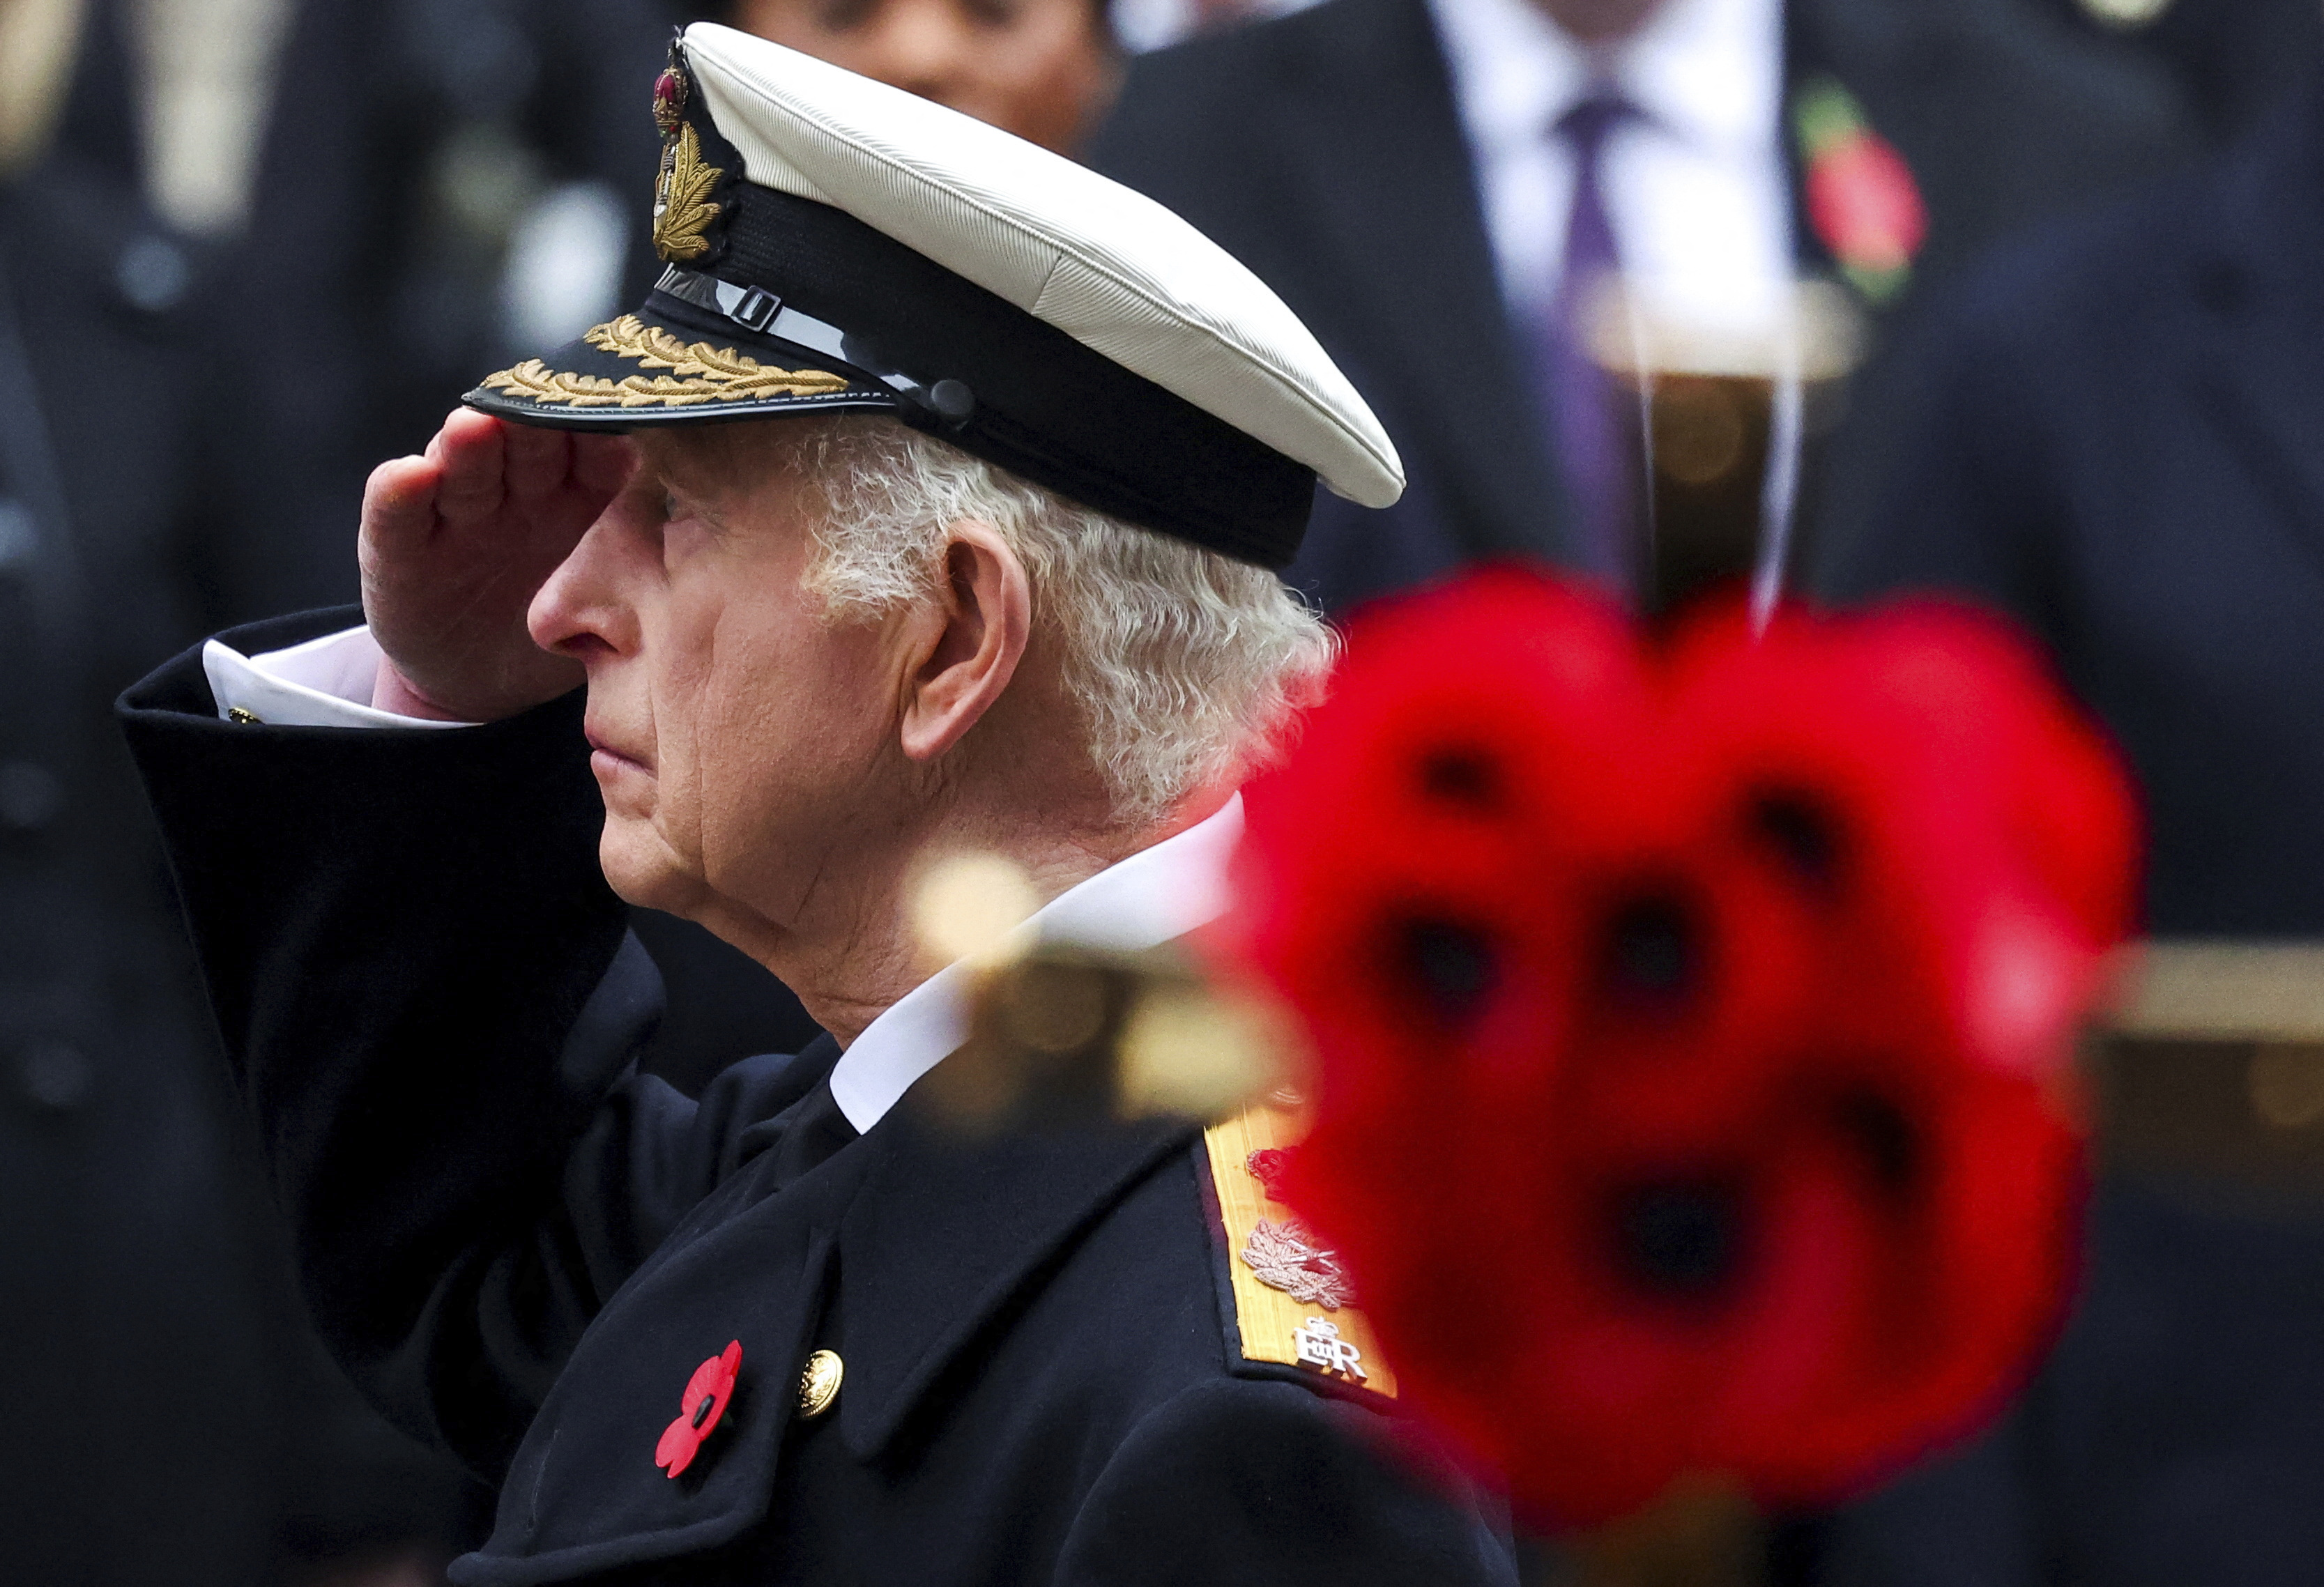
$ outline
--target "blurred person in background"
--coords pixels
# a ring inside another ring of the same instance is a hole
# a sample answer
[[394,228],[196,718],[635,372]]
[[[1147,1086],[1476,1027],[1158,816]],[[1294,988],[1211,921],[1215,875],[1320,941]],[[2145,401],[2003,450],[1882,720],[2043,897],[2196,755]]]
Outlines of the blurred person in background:
[[[1861,531],[1823,548],[1816,583],[1841,602],[1932,589],[2005,611],[2046,641],[2069,682],[2116,734],[2144,784],[2151,835],[2146,913],[2158,937],[2324,937],[2324,45],[2305,59],[2306,80],[2217,164],[2012,246],[1946,293],[1900,353],[1907,444],[1860,515]],[[2324,1580],[2324,1225],[2311,1198],[2254,1204],[2227,1159],[2202,1179],[2116,1171],[2100,1185],[2087,1294],[2070,1330],[2006,1427],[1962,1457],[1911,1478],[1835,1528],[1834,1583],[2286,1582]]]
[[1059,152],[1074,153],[1119,88],[1121,56],[1102,0],[738,0],[722,14],[701,14],[955,109]]
[[464,1478],[365,1410],[310,1338],[254,1152],[235,1106],[133,774],[108,721],[109,698],[161,655],[233,614],[327,599],[345,536],[327,554],[298,534],[223,532],[219,505],[252,484],[221,476],[213,426],[247,396],[205,361],[209,337],[239,332],[217,298],[244,209],[283,9],[254,0],[14,0],[0,8],[0,663],[10,686],[0,697],[0,1578],[27,1587],[254,1587],[279,1582],[421,1587],[464,1539],[472,1497]]
[[[1637,513],[1620,499],[1625,460],[1605,381],[1587,366],[1578,319],[1587,276],[1618,273],[1715,320],[1807,273],[1840,275],[1876,321],[1891,319],[1991,237],[2176,160],[2190,136],[2178,91],[2159,67],[2103,49],[2029,0],[1328,0],[1312,9],[1139,58],[1090,156],[1100,168],[1167,203],[1242,256],[1303,316],[1379,409],[1413,475],[1405,502],[1383,513],[1323,500],[1295,580],[1334,609],[1489,554],[1538,553],[1620,585],[1636,561]],[[1886,401],[1877,366],[1858,379],[1854,421],[1829,450],[1835,471],[1876,452]],[[1858,219],[1886,223],[1868,252]]]
[[[658,8],[641,0],[390,0],[364,5],[283,0],[275,86],[248,209],[249,256],[235,272],[237,320],[297,359],[309,377],[281,399],[253,392],[246,424],[267,443],[309,462],[289,503],[341,559],[344,595],[355,593],[348,530],[371,457],[416,447],[434,428],[477,359],[595,322],[651,269],[640,244],[646,218],[634,193],[650,184],[657,144],[644,106],[631,119],[613,114],[664,51],[667,32]],[[555,114],[575,103],[606,106],[601,116]]]
[[1823,548],[1814,582],[1840,602],[1925,587],[1961,593],[2007,612],[2046,641],[2076,690],[2111,725],[2140,772],[2152,826],[2147,917],[2158,936],[2324,936],[2324,113],[2318,109],[2322,47],[2305,86],[2221,162],[2074,225],[2047,230],[2001,254],[1940,301],[1897,354],[1913,395],[1902,416],[1907,442],[1860,513],[1861,531]]

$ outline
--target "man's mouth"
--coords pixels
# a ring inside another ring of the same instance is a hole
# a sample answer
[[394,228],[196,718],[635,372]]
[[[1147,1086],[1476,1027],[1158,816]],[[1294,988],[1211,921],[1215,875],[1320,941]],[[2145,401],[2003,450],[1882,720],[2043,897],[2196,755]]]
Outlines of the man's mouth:
[[[601,761],[612,762],[614,767],[650,773],[651,766],[643,757],[616,746],[595,729],[585,729],[585,736],[593,752],[593,763]],[[598,770],[609,770],[613,767],[599,766]]]

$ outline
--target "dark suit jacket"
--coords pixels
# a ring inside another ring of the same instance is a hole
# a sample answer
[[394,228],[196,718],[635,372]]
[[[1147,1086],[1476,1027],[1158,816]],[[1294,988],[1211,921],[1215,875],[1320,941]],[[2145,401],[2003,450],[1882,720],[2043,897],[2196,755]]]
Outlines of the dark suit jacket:
[[[1372,513],[1323,494],[1293,580],[1333,607],[1421,581],[1473,558],[1513,551],[1563,555],[1561,503],[1528,366],[1504,312],[1452,85],[1424,0],[1330,0],[1308,12],[1167,50],[1134,62],[1120,101],[1088,153],[1093,164],[1169,205],[1249,264],[1303,317],[1379,412],[1406,462],[1413,487],[1397,508]],[[1845,84],[1914,168],[1934,221],[1917,275],[1941,277],[1990,237],[2086,193],[2104,189],[2176,157],[2184,134],[2175,98],[2160,73],[2104,56],[2018,0],[1798,0],[1788,12],[1787,74],[1795,84],[1826,74]]]
[[[1244,1362],[1230,1334],[1193,1125],[1163,1121],[963,1140],[930,1128],[911,1097],[859,1138],[829,1100],[834,1043],[730,1067],[695,1102],[627,1062],[659,1000],[658,979],[597,868],[598,804],[572,698],[509,722],[445,734],[226,726],[190,653],[127,696],[126,718],[195,927],[219,1020],[285,1196],[318,1321],[352,1373],[405,1422],[503,1482],[494,1537],[455,1571],[464,1584],[587,1581],[842,1583],[1512,1583],[1508,1547],[1465,1499],[1408,1481],[1377,1451],[1387,1423],[1298,1370]],[[742,1344],[742,1385],[693,1472],[669,1481],[653,1456],[693,1370],[733,1340]],[[846,1363],[835,1411],[812,1423],[792,1414],[803,1361],[821,1346]],[[328,614],[243,635],[271,647],[346,620]]]
[[1915,392],[1910,447],[1877,496],[1864,532],[1827,548],[1818,583],[1837,600],[1930,586],[1974,595],[2018,615],[2053,648],[2067,678],[2116,733],[2143,782],[2151,823],[2150,925],[2159,934],[2324,935],[2324,96],[2300,97],[2223,163],[2082,224],[2054,231],[1997,259],[1938,312],[1908,357]]
[[[1822,587],[1843,599],[1931,587],[1974,595],[2015,613],[2054,648],[2069,681],[2110,724],[2144,784],[2152,827],[2149,916],[2157,932],[2316,935],[2324,925],[2324,95],[2293,102],[2220,165],[2009,250],[1932,309],[1924,341],[1901,351],[1920,388],[1912,450],[1883,494],[1872,533],[1826,549]],[[2100,1195],[2085,1296],[2047,1368],[2001,1431],[1962,1455],[1911,1476],[1834,1527],[1830,1570],[1838,1587],[1908,1583],[2308,1583],[2324,1566],[2324,1230],[2312,1211],[2264,1216],[2209,1194],[2115,1182]]]
[[2316,72],[2324,53],[2324,8],[2301,0],[2206,0],[2163,5],[2147,24],[2129,29],[2098,18],[2088,0],[2043,0],[2052,11],[2105,48],[2153,60],[2172,72],[2206,130],[2223,140],[2246,133],[2286,95]]

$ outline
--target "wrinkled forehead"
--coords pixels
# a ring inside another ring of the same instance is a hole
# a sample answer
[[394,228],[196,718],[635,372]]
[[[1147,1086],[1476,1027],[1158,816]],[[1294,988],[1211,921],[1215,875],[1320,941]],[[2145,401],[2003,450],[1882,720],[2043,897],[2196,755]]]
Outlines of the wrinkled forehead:
[[638,449],[641,470],[659,482],[701,495],[727,499],[789,496],[802,480],[811,476],[835,420],[800,417],[663,428],[639,431],[631,438]]

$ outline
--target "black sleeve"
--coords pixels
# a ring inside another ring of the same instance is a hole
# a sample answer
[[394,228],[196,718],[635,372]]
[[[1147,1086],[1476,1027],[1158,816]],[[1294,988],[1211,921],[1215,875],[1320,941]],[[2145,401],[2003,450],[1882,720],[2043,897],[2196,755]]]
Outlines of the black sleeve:
[[[659,1012],[660,983],[597,866],[601,812],[578,724],[578,695],[498,724],[445,731],[281,728],[218,721],[197,651],[188,653],[124,695],[121,712],[180,886],[225,1044],[260,1130],[319,1330],[362,1389],[394,1419],[491,1474],[500,1470],[588,1319],[681,1216],[735,1167],[741,1128],[792,1101],[799,1077],[787,1059],[752,1060],[723,1075],[698,1103],[628,1066]],[[227,637],[246,653],[279,647],[356,621],[345,613],[261,625]]]
[[1295,1582],[1333,1582],[1335,1587],[1516,1587],[1517,1577],[1508,1530],[1481,1513],[1472,1491],[1452,1473],[1410,1465],[1388,1445],[1393,1431],[1380,1416],[1292,1384],[1230,1379],[1182,1393],[1148,1416],[1114,1454],[1084,1504],[1060,1559],[1056,1587],[1277,1587]]

